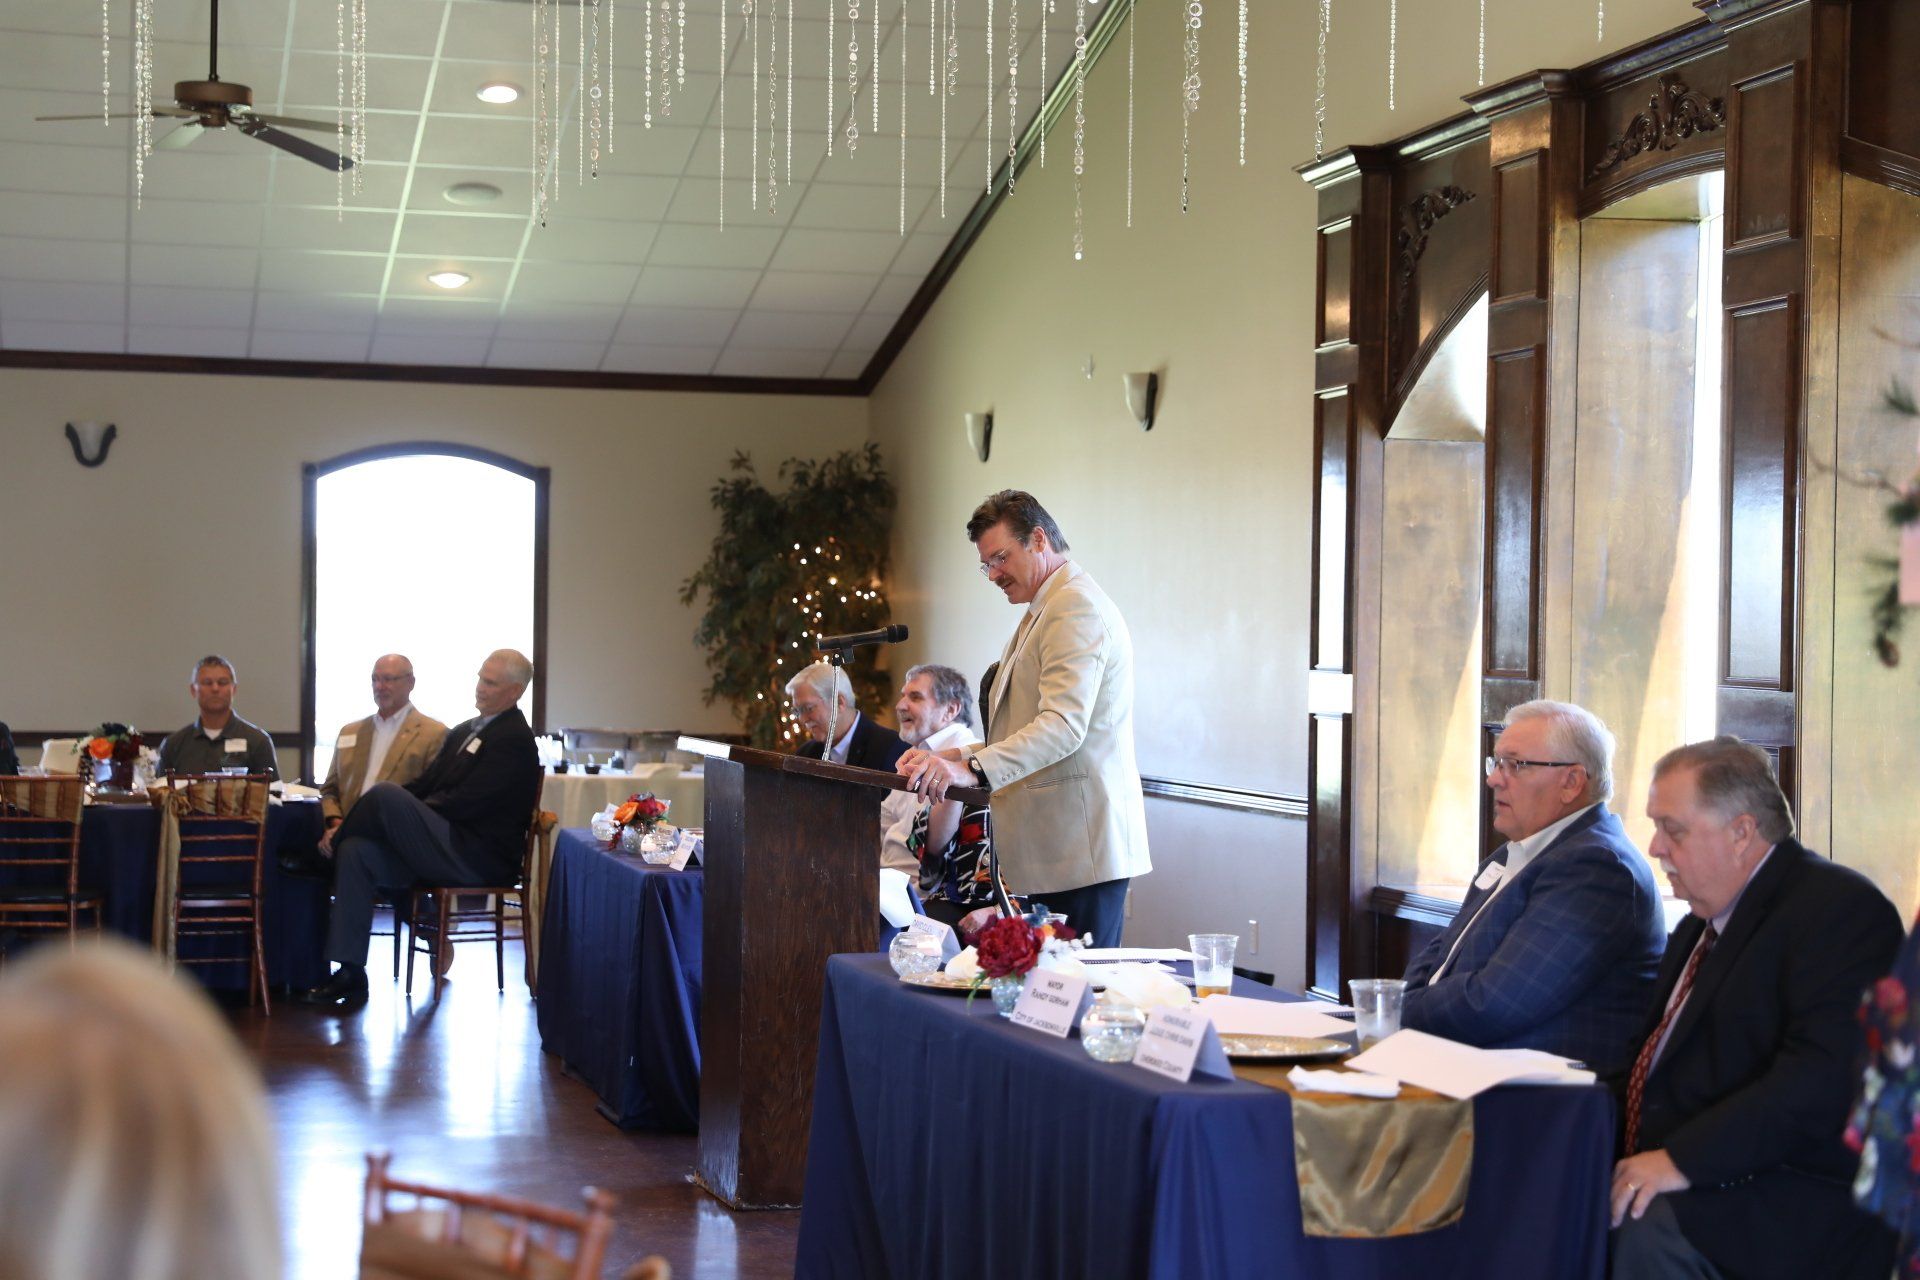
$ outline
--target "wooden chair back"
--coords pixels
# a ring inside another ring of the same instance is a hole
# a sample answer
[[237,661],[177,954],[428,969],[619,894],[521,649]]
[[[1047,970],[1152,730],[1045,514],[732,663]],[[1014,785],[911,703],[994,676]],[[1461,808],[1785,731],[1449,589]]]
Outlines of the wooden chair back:
[[[560,1209],[513,1197],[464,1191],[396,1179],[389,1174],[390,1153],[369,1152],[364,1206],[360,1280],[520,1280],[599,1280],[613,1229],[613,1195],[590,1188],[583,1190],[584,1213]],[[396,1208],[395,1196],[411,1200]]]
[[183,891],[191,889],[187,868],[223,866],[239,874],[233,879],[250,880],[253,897],[259,898],[263,879],[263,856],[271,775],[167,774],[168,788],[185,790],[189,798],[189,810],[178,818]]
[[78,893],[78,859],[86,780],[76,774],[39,776],[0,776],[0,863],[9,868],[64,868],[66,894]]

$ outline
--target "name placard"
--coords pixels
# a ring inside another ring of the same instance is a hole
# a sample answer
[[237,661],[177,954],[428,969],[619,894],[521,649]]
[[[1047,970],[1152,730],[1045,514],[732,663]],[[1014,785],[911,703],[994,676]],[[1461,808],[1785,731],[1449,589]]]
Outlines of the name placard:
[[680,828],[677,832],[675,845],[668,862],[669,868],[677,871],[685,869],[700,847],[702,842],[700,834],[687,828]]
[[921,914],[916,914],[907,931],[919,935],[939,938],[941,945],[941,957],[943,965],[958,955],[961,948],[956,934],[950,926]]
[[1133,1065],[1184,1083],[1195,1075],[1216,1079],[1233,1079],[1233,1074],[1209,1014],[1197,1007],[1183,1009],[1160,1008],[1150,1011],[1147,1027],[1134,1056]]
[[1063,1039],[1072,1030],[1091,997],[1091,987],[1087,979],[1078,976],[1036,969],[1029,972],[1022,993],[1011,1014],[1011,1021],[1017,1025],[1029,1027]]

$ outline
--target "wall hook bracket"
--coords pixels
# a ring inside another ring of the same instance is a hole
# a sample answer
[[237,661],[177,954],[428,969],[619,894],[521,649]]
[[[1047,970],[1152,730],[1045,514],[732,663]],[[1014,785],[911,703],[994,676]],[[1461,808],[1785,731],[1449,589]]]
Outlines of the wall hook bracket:
[[68,422],[65,427],[65,434],[77,462],[84,467],[97,468],[103,464],[117,435],[117,425],[106,424],[99,438],[96,455],[88,458],[75,424]]

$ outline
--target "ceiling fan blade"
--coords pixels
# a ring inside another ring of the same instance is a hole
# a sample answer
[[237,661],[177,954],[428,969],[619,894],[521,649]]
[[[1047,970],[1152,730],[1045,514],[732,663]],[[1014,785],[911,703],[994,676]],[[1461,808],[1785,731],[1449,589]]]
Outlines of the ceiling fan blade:
[[[37,116],[32,118],[37,122],[77,121],[82,120],[99,120],[104,119],[100,113],[85,113],[87,114]],[[153,108],[151,114],[157,118],[194,118],[198,113],[178,108]],[[112,113],[105,118],[116,119],[129,119],[138,117],[138,112]]]
[[338,121],[326,121],[248,112],[248,118],[274,127],[321,131],[336,131],[339,126]]
[[330,171],[343,171],[353,168],[350,160],[314,143],[260,122],[257,118],[250,117],[243,120],[236,118],[235,122],[247,135],[307,160]]
[[154,141],[152,145],[155,150],[176,150],[190,146],[209,130],[198,121],[190,121],[176,127]]

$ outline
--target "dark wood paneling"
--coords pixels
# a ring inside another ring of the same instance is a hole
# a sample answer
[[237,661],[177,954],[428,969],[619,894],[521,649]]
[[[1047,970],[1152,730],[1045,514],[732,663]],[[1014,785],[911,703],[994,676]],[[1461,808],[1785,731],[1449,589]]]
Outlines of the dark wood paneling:
[[1920,157],[1920,51],[1920,6],[1909,0],[1853,0],[1848,7],[1848,96],[1845,131],[1851,138],[1912,160]]
[[1346,953],[1371,954],[1372,940],[1364,935],[1364,915],[1354,909],[1350,848],[1352,716],[1342,715],[1310,716],[1308,728],[1308,767],[1310,783],[1307,842],[1308,882],[1308,951],[1307,980],[1310,991],[1339,998],[1347,969]]
[[1490,291],[1494,302],[1546,297],[1545,153],[1537,150],[1492,167],[1495,196],[1495,240]]
[[1317,269],[1320,300],[1317,310],[1316,343],[1321,346],[1348,342],[1351,335],[1352,279],[1352,225],[1350,220],[1344,219],[1320,229],[1317,239]]
[[1389,349],[1392,407],[1397,408],[1446,334],[1487,287],[1489,242],[1488,226],[1492,207],[1486,123],[1470,116],[1448,124],[1450,134],[1468,138],[1447,148],[1410,156],[1394,180],[1394,261]]
[[1797,528],[1797,452],[1801,358],[1798,307],[1790,296],[1727,309],[1725,346],[1726,406],[1725,410],[1723,676],[1726,683],[1776,689],[1791,689],[1795,599]]
[[1791,64],[1734,83],[1731,93],[1726,249],[1730,254],[1801,236],[1803,194],[1799,91],[1800,79]]
[[1352,398],[1344,389],[1316,397],[1314,406],[1315,450],[1319,463],[1314,484],[1311,562],[1315,567],[1315,588],[1311,603],[1310,667],[1348,671],[1351,663],[1348,599],[1347,550],[1352,538],[1352,509],[1348,492],[1353,447]]
[[1542,445],[1543,352],[1539,347],[1495,355],[1489,362],[1489,416],[1486,455],[1487,480],[1484,649],[1486,674],[1522,678],[1536,675],[1538,524]]

